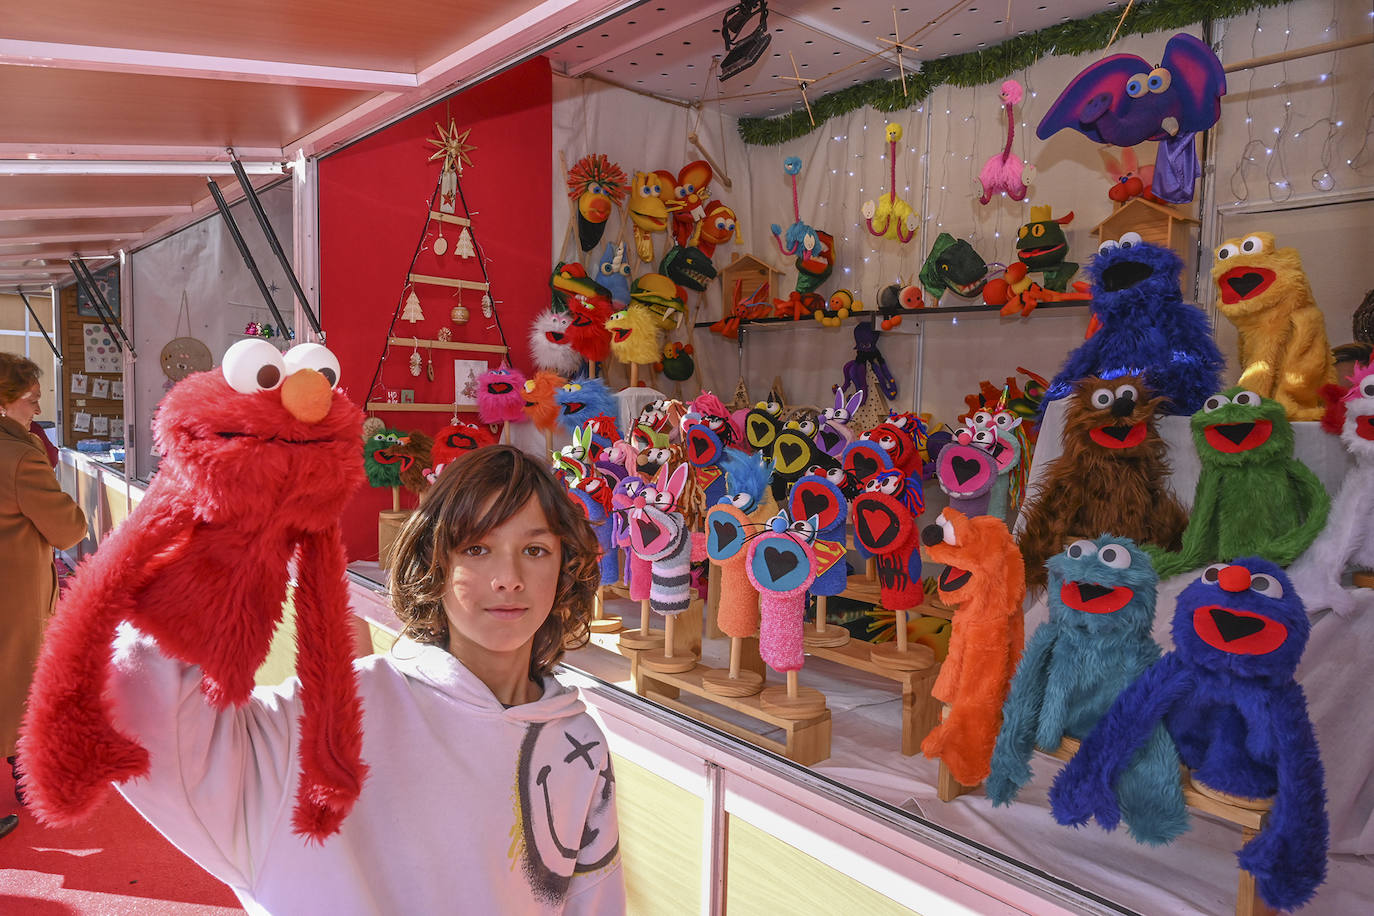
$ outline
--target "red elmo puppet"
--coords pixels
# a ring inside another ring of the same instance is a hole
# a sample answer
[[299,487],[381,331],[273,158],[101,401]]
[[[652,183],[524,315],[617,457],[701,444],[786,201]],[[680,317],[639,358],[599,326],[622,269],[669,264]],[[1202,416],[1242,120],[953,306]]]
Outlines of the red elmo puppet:
[[49,628],[31,694],[20,744],[30,808],[46,823],[69,824],[92,812],[110,781],[122,782],[148,772],[148,751],[113,727],[105,691],[115,628],[125,619],[157,640],[165,654],[202,667],[202,690],[210,703],[222,708],[246,702],[282,614],[291,559],[296,558],[297,667],[304,704],[299,733],[302,770],[293,817],[294,832],[319,841],[337,831],[358,796],[367,768],[361,759],[361,707],[357,696],[339,515],[363,477],[360,410],[336,389],[340,366],[331,352],[317,343],[300,344],[283,355],[264,340],[244,340],[228,349],[221,369],[190,375],[167,393],[154,420],[155,440],[163,461],[141,504],[79,569]]

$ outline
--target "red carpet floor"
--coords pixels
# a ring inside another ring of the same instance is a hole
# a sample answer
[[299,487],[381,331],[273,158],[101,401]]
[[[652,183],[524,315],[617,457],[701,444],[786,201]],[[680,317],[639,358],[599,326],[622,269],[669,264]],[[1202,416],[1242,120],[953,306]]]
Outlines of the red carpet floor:
[[74,828],[49,828],[39,825],[29,813],[15,802],[9,769],[0,758],[0,815],[19,813],[20,823],[14,831],[0,840],[0,914],[7,916],[194,916],[232,916],[243,912],[231,891],[192,862],[154,830],[113,789],[92,818]]

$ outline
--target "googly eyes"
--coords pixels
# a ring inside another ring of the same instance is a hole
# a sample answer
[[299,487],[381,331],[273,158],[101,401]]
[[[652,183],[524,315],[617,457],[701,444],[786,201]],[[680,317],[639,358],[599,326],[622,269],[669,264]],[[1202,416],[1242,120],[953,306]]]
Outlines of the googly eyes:
[[1081,539],[1071,543],[1065,552],[1068,557],[1076,560],[1091,556],[1097,553],[1097,546],[1091,541]]
[[610,263],[602,263],[599,267],[600,273],[604,276],[609,276],[616,272],[614,266]]
[[1149,74],[1145,73],[1139,73],[1132,76],[1126,84],[1126,93],[1131,98],[1139,98],[1144,96],[1149,90],[1148,84]]
[[981,410],[973,414],[972,421],[975,426],[989,426],[993,421],[992,416],[990,412]]
[[1203,410],[1208,413],[1214,412],[1231,403],[1231,400],[1224,395],[1220,394],[1216,394],[1207,399],[1203,406]]
[[823,471],[823,476],[832,483],[838,486],[842,485],[845,480],[845,471],[841,468],[831,468]]
[[1171,86],[1172,76],[1170,71],[1161,67],[1152,70],[1149,74],[1145,82],[1146,89],[1151,93],[1157,94],[1165,91]]
[[227,383],[237,392],[247,394],[277,389],[287,376],[286,365],[281,353],[264,339],[246,339],[233,344],[226,352],[221,365],[221,371]]
[[1258,407],[1261,403],[1261,396],[1254,392],[1246,390],[1243,390],[1235,395],[1232,399],[1232,403],[1242,406],[1251,407]]
[[797,429],[805,436],[813,436],[816,431],[816,423],[812,420],[808,418],[800,421],[797,425]]
[[952,546],[956,544],[956,538],[953,524],[941,513],[936,520],[936,524],[942,529],[942,542]]
[[902,487],[902,481],[900,477],[894,475],[877,480],[878,485],[877,489],[881,492],[888,495],[895,495]]
[[671,509],[674,503],[673,496],[669,493],[665,491],[655,493],[653,500],[655,505],[662,509]]
[[822,412],[822,419],[827,421],[834,420],[837,418],[839,411],[835,408],[825,408]]
[[1123,234],[1119,240],[1119,246],[1124,249],[1133,247],[1142,243],[1142,239],[1138,232],[1130,231]]
[[1360,393],[1362,397],[1374,397],[1374,376],[1370,376],[1361,383]]
[[1261,252],[1265,246],[1262,238],[1252,235],[1244,238],[1240,244],[1241,251],[1248,254]]
[[770,414],[774,416],[777,416],[781,414],[784,406],[779,402],[770,400],[763,404],[763,409]]
[[1098,553],[1098,560],[1110,568],[1119,569],[1128,569],[1132,564],[1131,554],[1123,547],[1115,544],[1109,544],[1102,547]]
[[649,461],[661,465],[669,460],[670,454],[667,449],[659,448],[651,448],[645,454]]
[[1202,580],[1208,583],[1214,584],[1219,581],[1221,571],[1226,568],[1227,564],[1214,564],[1205,568],[1201,576]]
[[563,390],[571,392],[580,391],[582,385],[574,383],[570,383],[563,386]]
[[644,489],[644,484],[636,478],[631,477],[626,480],[623,486],[624,493],[629,497],[633,498],[637,497],[642,489]]
[[1119,247],[1119,243],[1115,240],[1111,239],[1106,239],[1099,245],[1098,252],[1100,255]]
[[1115,397],[1118,399],[1128,398],[1131,400],[1139,400],[1139,392],[1135,386],[1131,384],[1124,384],[1117,387],[1115,391]]
[[1020,424],[1022,418],[1008,411],[1003,411],[998,413],[994,417],[994,422],[999,429],[1006,430],[1013,429]]
[[809,520],[799,519],[793,522],[788,527],[788,531],[801,537],[805,540],[809,542],[814,540],[816,532],[815,524]]
[[1250,590],[1272,599],[1281,599],[1284,595],[1282,587],[1278,581],[1272,577],[1264,574],[1256,574],[1251,576]]
[[990,429],[978,429],[972,437],[973,441],[981,443],[989,443],[995,440],[995,435]]
[[1239,255],[1241,250],[1237,244],[1228,242],[1219,247],[1215,255],[1218,260],[1224,260]]
[[1115,396],[1112,390],[1107,388],[1094,389],[1090,397],[1090,402],[1094,408],[1101,409],[1109,408],[1114,402]]
[[886,451],[891,451],[896,449],[897,445],[897,439],[893,436],[889,434],[885,434],[876,440],[878,445]]

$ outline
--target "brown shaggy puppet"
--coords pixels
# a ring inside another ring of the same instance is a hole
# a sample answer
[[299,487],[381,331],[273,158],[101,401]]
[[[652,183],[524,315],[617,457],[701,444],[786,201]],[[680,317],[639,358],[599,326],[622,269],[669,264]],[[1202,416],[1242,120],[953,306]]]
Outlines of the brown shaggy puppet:
[[1111,534],[1177,551],[1188,516],[1165,481],[1170,472],[1165,445],[1156,428],[1156,411],[1164,398],[1152,396],[1141,375],[1124,375],[1108,380],[1090,376],[1079,381],[1067,407],[1061,454],[1049,466],[1022,510],[1024,521],[1018,540],[1025,566],[1027,588],[1033,593],[1046,586],[1046,561],[1073,540]]
[[1004,522],[992,516],[967,517],[953,508],[945,508],[935,523],[922,530],[922,541],[931,560],[948,566],[938,577],[940,598],[955,607],[948,653],[931,694],[950,707],[942,722],[924,738],[921,748],[926,757],[942,759],[957,782],[973,787],[987,777],[996,737],[1001,725],[1001,711],[1024,645],[1022,558]]

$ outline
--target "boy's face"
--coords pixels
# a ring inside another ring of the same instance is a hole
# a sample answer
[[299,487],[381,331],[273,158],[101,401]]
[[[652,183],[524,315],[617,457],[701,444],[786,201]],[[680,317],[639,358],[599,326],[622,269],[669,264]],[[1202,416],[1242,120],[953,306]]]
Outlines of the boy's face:
[[480,677],[509,668],[520,672],[527,671],[534,634],[551,613],[562,563],[560,540],[552,531],[537,499],[531,497],[518,512],[479,541],[451,553],[447,590],[443,602],[450,626],[449,651]]

